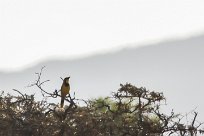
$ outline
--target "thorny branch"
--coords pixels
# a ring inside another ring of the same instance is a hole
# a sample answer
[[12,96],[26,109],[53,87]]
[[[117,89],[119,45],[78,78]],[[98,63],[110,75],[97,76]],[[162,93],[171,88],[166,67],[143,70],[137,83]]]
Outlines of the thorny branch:
[[[30,135],[35,136],[47,136],[51,135],[56,136],[74,135],[79,136],[87,135],[94,136],[98,135],[115,136],[157,136],[176,135],[184,136],[188,135],[193,136],[197,134],[197,133],[204,134],[204,130],[201,127],[203,123],[199,123],[197,120],[198,113],[194,111],[194,115],[192,121],[187,124],[183,123],[184,116],[177,114],[173,111],[169,114],[161,113],[160,107],[162,104],[167,102],[163,94],[155,91],[150,91],[143,87],[138,88],[128,83],[121,86],[111,97],[101,98],[85,101],[87,100],[76,99],[74,94],[73,99],[70,95],[65,98],[68,104],[64,109],[60,109],[57,104],[49,102],[45,100],[39,101],[34,100],[35,95],[29,95],[21,93],[18,89],[13,89],[13,91],[17,92],[19,96],[4,95],[4,93],[0,93],[0,135],[5,135],[26,136]],[[59,91],[56,90],[51,93],[43,89],[43,85],[50,80],[41,81],[41,78],[44,67],[42,67],[41,71],[37,74],[37,80],[29,86],[37,86],[43,97],[55,98],[60,97]],[[83,101],[84,105],[77,105],[75,101]]]

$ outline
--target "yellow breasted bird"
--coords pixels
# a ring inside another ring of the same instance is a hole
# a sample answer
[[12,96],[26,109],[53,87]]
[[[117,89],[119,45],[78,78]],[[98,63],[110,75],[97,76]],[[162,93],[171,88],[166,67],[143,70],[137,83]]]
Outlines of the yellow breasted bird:
[[69,81],[70,77],[65,77],[67,78],[64,78],[61,88],[61,108],[62,108],[64,104],[64,100],[67,94],[69,94],[70,88],[70,86]]

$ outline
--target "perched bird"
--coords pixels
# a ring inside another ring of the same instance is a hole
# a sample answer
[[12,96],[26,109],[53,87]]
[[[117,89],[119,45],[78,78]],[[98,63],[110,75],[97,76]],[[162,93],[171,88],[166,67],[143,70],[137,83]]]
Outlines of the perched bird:
[[67,78],[64,78],[61,88],[61,108],[63,108],[64,102],[64,100],[67,94],[69,94],[70,88],[70,86],[69,81],[70,77],[65,77]]

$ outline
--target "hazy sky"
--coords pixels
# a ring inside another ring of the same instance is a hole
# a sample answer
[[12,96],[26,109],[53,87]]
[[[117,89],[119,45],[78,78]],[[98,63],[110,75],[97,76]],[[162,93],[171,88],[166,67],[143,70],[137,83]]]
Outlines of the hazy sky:
[[49,57],[57,58],[61,57],[72,58],[78,56],[114,49],[135,44],[135,46],[142,45],[138,43],[145,43],[157,41],[171,37],[186,36],[196,33],[204,32],[204,0],[0,0],[0,7],[0,70],[14,70],[25,67],[27,65]]

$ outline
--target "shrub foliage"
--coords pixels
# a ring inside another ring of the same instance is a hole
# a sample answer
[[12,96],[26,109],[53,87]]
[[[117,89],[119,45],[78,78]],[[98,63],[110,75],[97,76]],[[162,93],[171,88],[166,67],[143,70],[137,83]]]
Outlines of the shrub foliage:
[[[202,134],[204,131],[201,129],[202,123],[197,123],[196,118],[198,113],[195,111],[191,122],[187,124],[183,123],[184,116],[177,114],[173,111],[168,115],[160,112],[161,105],[165,105],[165,98],[161,92],[150,91],[143,87],[139,88],[128,83],[123,85],[121,84],[119,89],[115,92],[110,97],[87,100],[81,100],[73,98],[69,95],[65,99],[67,103],[64,108],[59,108],[59,105],[54,103],[50,103],[44,99],[40,101],[36,101],[34,95],[30,95],[24,94],[19,91],[14,89],[19,95],[17,96],[7,95],[2,92],[0,96],[0,135],[5,136],[152,136],[175,135],[179,135],[184,136],[189,135],[193,136],[197,134]],[[49,97],[53,98],[60,97],[58,91],[50,92],[45,91],[41,85],[48,81],[40,82],[41,78],[42,70],[39,74],[37,72],[38,78],[33,85],[37,86],[41,92],[42,96],[45,98]],[[82,102],[84,104],[77,104]]]

